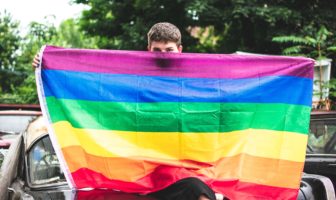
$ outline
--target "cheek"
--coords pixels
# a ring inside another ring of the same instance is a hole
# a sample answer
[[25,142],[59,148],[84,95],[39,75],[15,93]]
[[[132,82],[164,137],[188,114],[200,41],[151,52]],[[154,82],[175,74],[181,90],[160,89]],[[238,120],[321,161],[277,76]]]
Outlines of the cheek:
[[172,51],[171,52],[177,53],[182,52],[177,48],[176,48]]

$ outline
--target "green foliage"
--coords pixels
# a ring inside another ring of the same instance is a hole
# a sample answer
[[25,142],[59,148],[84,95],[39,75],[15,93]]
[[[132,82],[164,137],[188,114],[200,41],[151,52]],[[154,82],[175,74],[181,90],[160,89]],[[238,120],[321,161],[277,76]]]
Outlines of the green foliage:
[[198,52],[202,52],[204,53],[211,52],[215,52],[216,50],[216,46],[219,39],[219,38],[220,37],[215,35],[215,31],[213,26],[209,26],[205,28],[194,28],[196,33],[196,34],[193,36],[199,40],[199,42],[195,47],[194,49]]
[[[336,2],[333,0],[294,0],[290,1],[280,0],[273,1],[257,0],[191,0],[187,1],[177,0],[163,1],[165,0],[131,0],[123,1],[111,0],[107,1],[99,0],[74,0],[75,3],[82,3],[87,5],[91,8],[85,11],[80,21],[81,28],[88,34],[92,36],[98,36],[98,48],[146,50],[146,34],[148,30],[154,23],[162,21],[167,21],[176,25],[181,29],[183,37],[183,45],[185,51],[210,52],[233,52],[238,50],[272,54],[276,54],[280,52],[279,46],[272,42],[272,37],[276,35],[306,35],[316,29],[322,24],[327,24],[333,33],[336,28],[336,15],[333,14],[336,9]],[[203,36],[203,38],[193,37],[191,31],[198,27],[201,32],[209,27],[213,27],[213,31],[207,36]],[[205,37],[211,42],[205,42],[201,40]]]
[[15,100],[19,103],[25,104],[23,103],[37,104],[38,102],[36,87],[35,78],[34,74],[30,74],[18,88],[16,89],[15,94],[19,97]]
[[49,41],[49,43],[55,45],[64,47],[75,48],[97,48],[96,42],[97,43],[96,38],[92,37],[85,36],[81,30],[77,22],[73,19],[67,19],[61,23],[58,29],[57,28],[57,33],[53,35],[53,36]]
[[5,11],[2,13],[0,13],[0,93],[10,91],[11,85],[10,79],[16,83],[20,82],[21,73],[15,73],[16,68],[17,70],[16,56],[18,53],[20,38],[18,33],[18,29],[19,23],[15,21],[13,21],[11,15]]
[[[283,54],[288,55],[301,55],[319,60],[323,59],[332,54],[336,48],[335,44],[335,40],[332,32],[328,31],[326,27],[322,25],[319,30],[309,35],[303,36],[278,36],[273,38],[272,41],[282,44],[291,45],[283,50]],[[318,95],[320,99],[318,107],[323,107],[323,104],[326,104],[326,102],[329,102],[329,97],[334,98],[336,94],[335,90],[336,88],[336,81],[333,79],[329,81],[322,80],[322,66],[319,66],[319,71],[320,75],[319,80],[315,81],[314,84],[319,86],[319,89],[316,91],[314,91],[314,95]],[[324,101],[324,96],[326,98]]]
[[38,51],[42,45],[46,44],[49,41],[57,34],[57,30],[48,19],[43,23],[31,22],[29,29],[28,34],[21,39],[20,44],[19,53],[16,54],[15,61],[17,66],[15,72],[21,74],[19,83],[12,78],[7,79],[10,83],[10,90],[9,90],[1,94],[0,93],[1,103],[38,103],[38,101],[34,76],[34,71],[31,64],[34,56]]
[[[292,55],[307,54],[311,57],[319,57],[328,56],[336,60],[334,37],[329,33],[336,33],[336,2],[332,0],[276,0],[272,1],[260,0],[172,0],[168,1],[160,0],[127,0],[123,1],[115,0],[71,0],[75,3],[82,3],[88,5],[90,9],[83,11],[80,20],[66,20],[58,27],[54,26],[50,18],[40,22],[33,22],[30,26],[29,32],[25,37],[20,37],[17,29],[18,23],[12,20],[9,14],[0,15],[0,95],[1,101],[33,103],[37,101],[31,64],[33,57],[43,44],[47,44],[67,47],[142,50],[146,50],[147,42],[146,33],[154,23],[165,21],[173,23],[181,29],[184,51],[197,52],[231,53],[237,51],[245,51],[270,54],[279,54],[283,46],[290,44],[284,53]],[[287,36],[279,38],[272,40],[273,36]],[[328,29],[320,29],[324,24]],[[321,52],[317,51],[319,45]]]
[[327,30],[326,26],[321,26],[319,30],[315,34],[311,35],[301,36],[278,36],[273,38],[272,41],[282,44],[288,44],[293,46],[288,47],[283,50],[283,54],[288,55],[296,55],[301,54],[311,58],[320,59],[326,58],[331,52],[336,50],[336,46],[329,46],[335,44],[335,41],[333,37],[333,33]]
[[[99,48],[118,49],[122,49],[145,50],[147,46],[147,39],[146,35],[148,30],[154,23],[162,21],[168,21],[180,27],[186,27],[188,18],[185,17],[186,1],[176,1],[138,0],[118,1],[114,0],[110,1],[97,0],[93,1],[86,1],[78,0],[77,3],[83,3],[88,5],[92,8],[83,12],[80,22],[81,28],[88,34],[92,36],[99,36],[98,43]],[[187,31],[182,28],[181,31],[184,38],[184,43],[195,45],[197,40],[191,37]]]
[[[322,99],[321,97],[327,97],[326,99],[319,102],[319,106],[322,108],[325,107],[325,103],[329,102],[329,98],[330,99],[334,102],[336,101],[336,79],[334,78],[333,78],[328,81],[325,81],[315,80],[313,84],[320,85],[320,89],[318,90],[314,90],[314,92],[313,94],[320,97],[320,99]],[[334,103],[333,102],[330,109],[335,110],[336,108],[336,104]]]
[[310,43],[310,41],[309,41],[305,38],[300,37],[296,36],[277,36],[279,37],[275,37],[271,40],[274,42],[283,43],[291,43],[300,44],[309,45]]
[[327,50],[328,51],[332,52],[336,52],[336,46],[330,46],[332,47],[328,47]]
[[4,69],[0,69],[0,74],[1,86],[7,89],[0,90],[0,95],[1,103],[38,103],[34,72],[31,64],[35,55],[43,45],[48,44],[66,47],[81,48],[97,48],[96,38],[84,36],[83,32],[80,31],[78,24],[75,20],[71,19],[64,21],[57,29],[47,17],[44,22],[40,23],[36,22],[32,22],[30,25],[29,30],[27,35],[21,38],[19,42],[20,47],[14,53],[6,52],[12,56],[13,56],[13,63],[15,63],[15,70]]
[[[326,82],[323,83],[323,89],[329,89],[329,95],[333,97],[336,97],[336,79],[330,79],[330,81]],[[324,96],[326,96],[325,94]]]
[[1,69],[5,69],[14,70],[15,66],[15,56],[19,47],[20,38],[18,30],[19,23],[15,21],[13,21],[11,15],[5,11],[2,14],[0,11],[0,67]]
[[303,47],[300,45],[295,46],[289,47],[283,50],[283,54],[288,55],[300,55],[300,51],[301,52]]

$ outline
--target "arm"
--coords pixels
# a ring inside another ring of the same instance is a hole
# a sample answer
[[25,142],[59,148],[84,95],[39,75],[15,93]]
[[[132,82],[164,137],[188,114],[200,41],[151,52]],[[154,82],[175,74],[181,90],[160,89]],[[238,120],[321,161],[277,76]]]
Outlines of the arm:
[[32,67],[34,68],[38,68],[40,64],[39,54],[37,53],[34,58],[32,63]]

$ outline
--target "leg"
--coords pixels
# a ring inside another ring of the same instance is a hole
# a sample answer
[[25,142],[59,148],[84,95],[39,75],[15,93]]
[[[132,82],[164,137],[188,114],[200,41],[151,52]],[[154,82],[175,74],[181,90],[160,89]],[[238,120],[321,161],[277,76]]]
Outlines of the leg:
[[160,200],[215,200],[216,198],[214,193],[211,188],[210,188],[203,182],[199,179],[197,178],[192,177],[188,178],[182,179],[162,190],[155,192],[151,194],[150,195]]

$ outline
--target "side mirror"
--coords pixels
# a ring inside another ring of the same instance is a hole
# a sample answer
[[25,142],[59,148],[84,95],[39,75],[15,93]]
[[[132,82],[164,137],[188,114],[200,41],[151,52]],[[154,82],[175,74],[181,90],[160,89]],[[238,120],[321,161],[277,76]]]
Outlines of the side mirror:
[[8,199],[13,199],[13,198],[15,195],[15,190],[12,188],[7,188],[8,194]]
[[11,187],[7,188],[8,192],[8,199],[11,200],[17,200],[21,199],[21,197],[20,193],[16,192],[17,191],[13,188],[9,188]]

